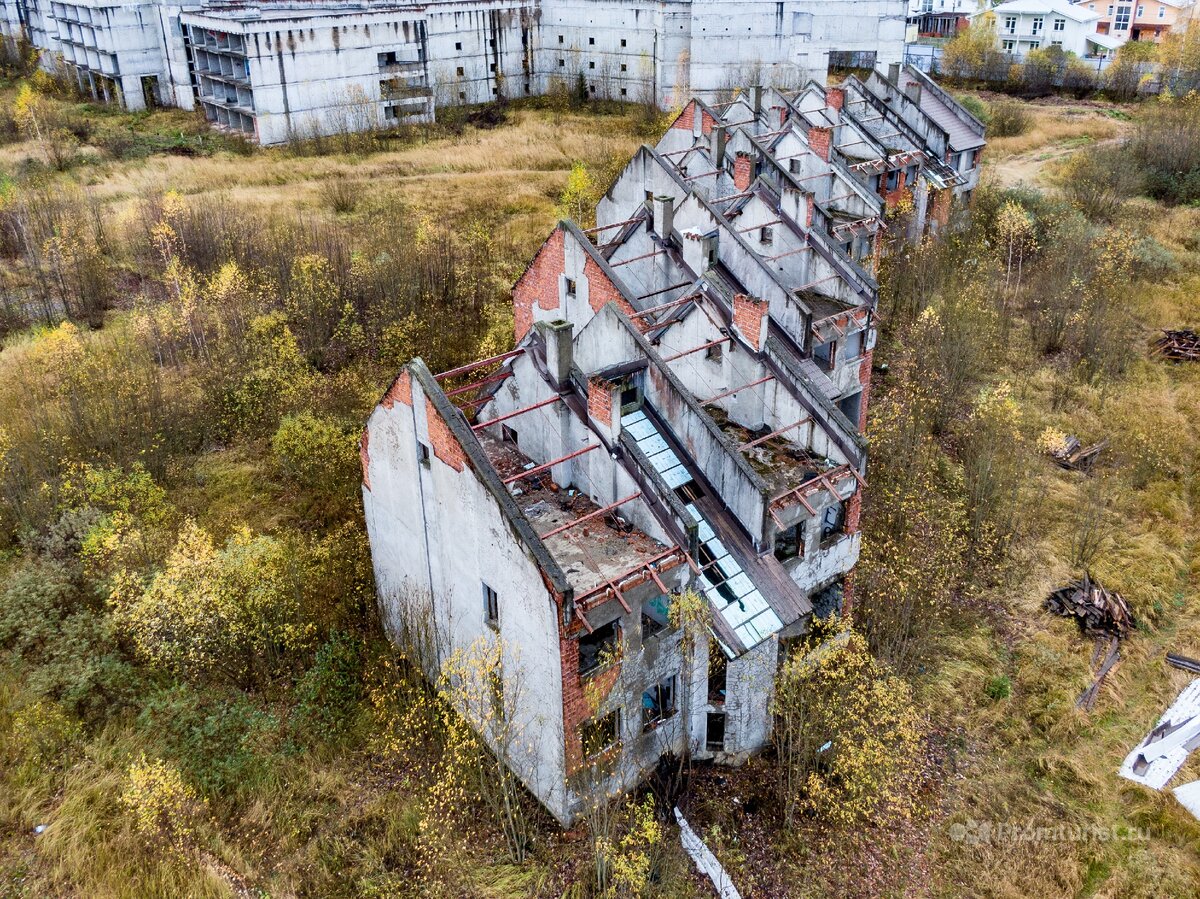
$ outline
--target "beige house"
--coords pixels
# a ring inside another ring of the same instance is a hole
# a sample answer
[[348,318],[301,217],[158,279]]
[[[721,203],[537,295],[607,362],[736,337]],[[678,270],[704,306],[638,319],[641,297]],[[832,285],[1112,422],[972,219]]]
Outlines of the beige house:
[[1186,28],[1186,22],[1194,4],[1194,0],[1131,0],[1124,2],[1107,3],[1102,0],[1088,0],[1087,8],[1096,11],[1100,16],[1097,25],[1097,33],[1111,35],[1120,39],[1158,41],[1174,27]]

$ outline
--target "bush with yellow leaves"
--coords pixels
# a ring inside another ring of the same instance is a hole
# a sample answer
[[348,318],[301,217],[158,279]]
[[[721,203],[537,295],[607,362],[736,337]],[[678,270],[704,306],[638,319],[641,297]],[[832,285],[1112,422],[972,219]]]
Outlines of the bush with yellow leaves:
[[206,803],[190,785],[186,783],[178,769],[164,761],[143,756],[128,769],[126,788],[121,798],[123,805],[132,815],[138,830],[142,835],[177,852],[186,852],[194,846],[196,829],[206,811]]

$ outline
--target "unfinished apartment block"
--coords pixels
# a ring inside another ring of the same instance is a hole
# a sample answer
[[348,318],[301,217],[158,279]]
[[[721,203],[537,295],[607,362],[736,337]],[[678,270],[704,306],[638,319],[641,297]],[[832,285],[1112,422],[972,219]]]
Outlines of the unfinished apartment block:
[[[601,761],[605,790],[631,787],[669,752],[736,764],[770,740],[772,681],[790,640],[849,600],[860,547],[859,519],[867,475],[864,430],[870,392],[877,289],[871,270],[887,203],[887,173],[939,190],[965,190],[970,182],[948,171],[944,147],[921,137],[945,132],[913,95],[870,86],[874,76],[843,90],[748,91],[723,107],[689,101],[657,146],[639,149],[599,202],[594,229],[560,222],[513,287],[516,346],[511,352],[436,374],[418,358],[405,366],[370,417],[361,442],[364,507],[383,615],[392,635],[411,634],[416,619],[437,638],[425,663],[432,675],[450,654],[480,641],[501,641],[501,683],[522,685],[509,719],[527,748],[507,759],[531,791],[563,824],[575,820]],[[672,610],[688,590],[709,610],[708,636],[691,645]],[[844,153],[869,134],[874,155]],[[880,122],[890,122],[900,136],[883,139]],[[879,172],[861,164],[872,159],[887,161]]]
[[67,66],[96,97],[136,108],[149,102],[202,109],[211,123],[271,145],[297,135],[334,133],[431,119],[436,107],[534,95],[561,88],[583,92],[588,98],[654,102],[669,109],[694,94],[710,97],[748,78],[791,88],[825,76],[832,58],[869,65],[899,60],[903,54],[905,8],[902,0],[746,0],[732,7],[728,0],[444,0],[428,3],[268,0],[257,5],[213,0],[182,4],[161,0],[0,0],[0,38],[25,37],[43,52],[40,63],[51,71]]

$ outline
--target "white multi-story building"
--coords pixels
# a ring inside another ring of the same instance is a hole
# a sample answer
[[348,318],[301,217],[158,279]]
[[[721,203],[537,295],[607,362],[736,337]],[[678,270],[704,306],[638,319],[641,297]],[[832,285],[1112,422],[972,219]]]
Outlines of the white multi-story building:
[[212,2],[181,6],[157,0],[0,0],[13,6],[0,25],[11,36],[20,28],[42,53],[46,67],[67,66],[96,97],[138,107],[149,101],[202,109],[211,121],[269,144],[301,134],[428,118],[436,106],[544,93],[557,81],[598,98],[649,100],[669,106],[692,94],[710,98],[739,84],[760,83],[795,89],[813,79],[823,81],[832,59],[869,65],[898,62],[903,54],[905,7],[901,0],[631,0],[479,0],[475,2],[302,4],[283,2],[253,6]]
[[1053,46],[1057,46],[1080,57],[1106,56],[1123,42],[1097,32],[1099,14],[1083,5],[1070,3],[1066,0],[1011,0],[994,7],[990,12],[996,16],[998,47],[1006,52],[1023,55],[1032,50]]

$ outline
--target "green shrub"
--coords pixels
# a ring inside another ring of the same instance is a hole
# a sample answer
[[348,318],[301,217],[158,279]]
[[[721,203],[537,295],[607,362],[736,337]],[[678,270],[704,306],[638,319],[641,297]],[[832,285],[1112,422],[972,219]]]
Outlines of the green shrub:
[[956,97],[959,103],[978,120],[986,125],[990,118],[990,112],[988,106],[982,100],[975,96],[970,94],[961,94]]
[[1018,136],[1028,131],[1032,124],[1032,117],[1023,103],[1013,100],[1001,100],[990,105],[988,116],[985,123],[987,127],[986,133],[989,138],[1010,137]]
[[1011,696],[1012,688],[1011,679],[1006,675],[998,675],[989,679],[985,685],[985,692],[988,697],[995,701],[1005,700]]
[[363,662],[361,642],[352,636],[337,632],[318,650],[313,664],[297,683],[294,693],[297,702],[291,718],[294,729],[313,738],[324,740],[334,740],[346,734],[356,720],[363,697]]

